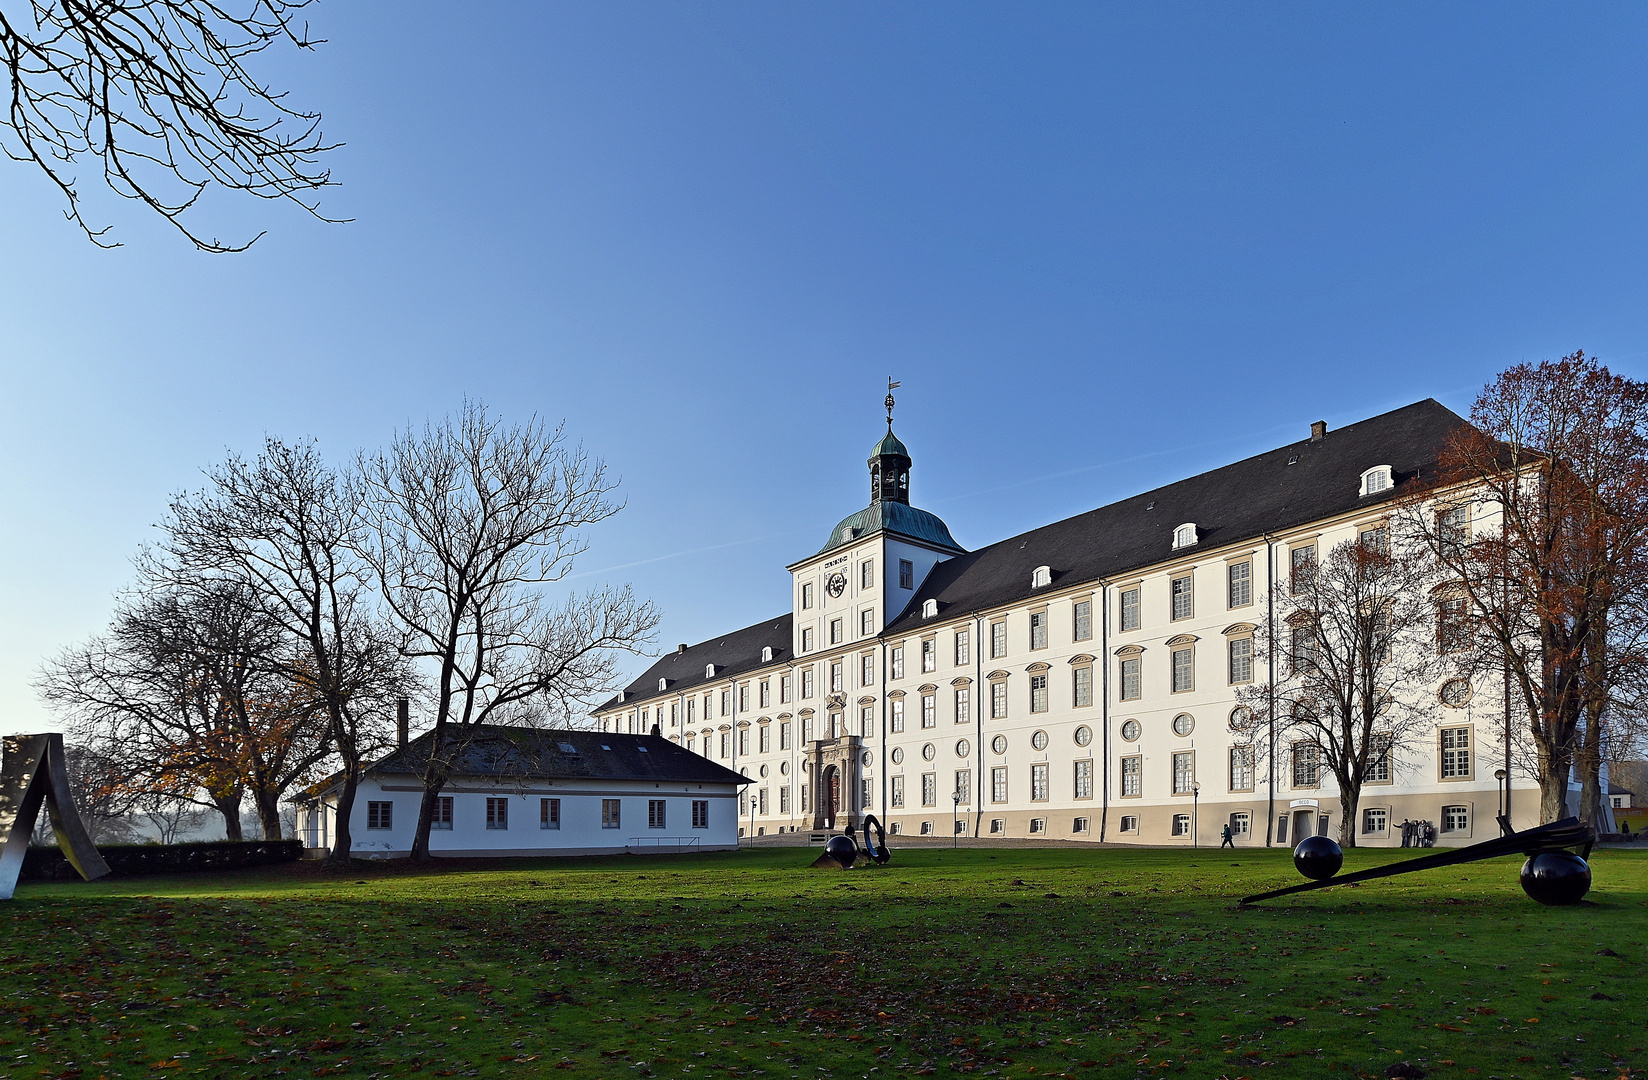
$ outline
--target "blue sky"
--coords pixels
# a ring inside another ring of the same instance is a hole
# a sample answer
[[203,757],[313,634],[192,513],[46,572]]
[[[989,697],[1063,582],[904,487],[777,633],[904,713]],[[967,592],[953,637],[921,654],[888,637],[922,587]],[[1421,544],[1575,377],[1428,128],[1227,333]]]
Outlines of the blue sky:
[[222,236],[269,235],[244,256],[201,255],[127,204],[90,200],[126,247],[100,252],[68,226],[43,178],[0,160],[0,731],[53,727],[28,685],[42,658],[99,630],[167,499],[230,449],[253,452],[265,434],[315,438],[339,460],[475,396],[508,417],[560,419],[621,477],[628,508],[594,534],[577,585],[627,580],[664,610],[660,645],[698,640],[785,610],[788,562],[816,550],[835,521],[866,503],[865,455],[878,437],[885,378],[902,379],[897,429],[914,456],[913,495],[970,548],[1299,437],[1316,418],[1338,425],[1431,395],[1459,411],[1500,367],[1584,349],[1637,378],[1648,368],[1648,9],[1626,5],[567,4],[393,5],[320,3],[311,12],[319,50],[271,57],[265,71],[342,141],[324,208],[354,222],[327,227],[282,207],[217,199],[202,214]]

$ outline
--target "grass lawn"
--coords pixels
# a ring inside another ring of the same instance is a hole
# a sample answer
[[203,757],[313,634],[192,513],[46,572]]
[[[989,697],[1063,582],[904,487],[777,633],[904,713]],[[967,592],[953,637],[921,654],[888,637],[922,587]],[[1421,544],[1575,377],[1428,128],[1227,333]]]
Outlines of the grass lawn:
[[[829,873],[805,868],[817,852],[793,847],[702,856],[518,861],[502,869],[374,863],[335,873],[310,864],[224,875],[22,887],[4,912],[6,991],[0,998],[0,1077],[461,1076],[741,1077],[1004,1076],[1385,1077],[1388,1066],[1407,1060],[1435,1077],[1648,1077],[1648,852],[1597,851],[1589,905],[1544,909],[1521,894],[1515,858],[1426,872],[1237,909],[1236,897],[1299,880],[1285,851],[899,849],[889,867]],[[1347,872],[1409,854],[1390,850],[1350,852]]]

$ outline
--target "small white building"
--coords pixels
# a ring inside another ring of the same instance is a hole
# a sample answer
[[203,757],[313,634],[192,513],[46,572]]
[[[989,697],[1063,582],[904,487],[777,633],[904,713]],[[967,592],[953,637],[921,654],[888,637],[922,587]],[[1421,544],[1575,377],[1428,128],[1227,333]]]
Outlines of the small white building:
[[[533,730],[482,725],[456,753],[456,767],[438,797],[430,839],[431,855],[444,857],[582,855],[650,851],[733,849],[738,843],[737,797],[740,786],[751,781],[660,736],[561,730]],[[361,857],[394,858],[410,855],[423,795],[421,776],[429,757],[432,735],[426,732],[368,768],[356,794],[351,817],[351,851]],[[293,800],[298,806],[300,832],[306,849],[329,850],[334,839],[341,782],[334,777]]]

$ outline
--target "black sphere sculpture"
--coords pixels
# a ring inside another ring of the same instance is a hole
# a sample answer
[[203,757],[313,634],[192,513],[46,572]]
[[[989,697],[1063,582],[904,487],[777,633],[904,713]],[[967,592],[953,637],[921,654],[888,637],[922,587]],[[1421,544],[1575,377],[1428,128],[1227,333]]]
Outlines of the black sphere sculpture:
[[836,861],[844,868],[851,868],[857,860],[859,849],[852,835],[843,834],[834,836],[826,843],[825,854]]
[[1590,867],[1585,859],[1569,851],[1560,850],[1538,852],[1529,857],[1521,869],[1520,882],[1525,893],[1540,904],[1550,906],[1567,906],[1579,903],[1590,889],[1592,878]]
[[1333,877],[1343,865],[1343,853],[1339,844],[1328,836],[1317,835],[1305,838],[1294,849],[1293,860],[1298,871],[1307,878],[1323,880]]

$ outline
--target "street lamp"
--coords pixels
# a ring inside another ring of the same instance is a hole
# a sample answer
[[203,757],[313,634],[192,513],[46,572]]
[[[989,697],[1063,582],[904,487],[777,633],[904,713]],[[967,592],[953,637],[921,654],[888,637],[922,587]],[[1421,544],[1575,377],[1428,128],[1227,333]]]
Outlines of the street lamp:
[[1192,787],[1193,801],[1193,824],[1192,828],[1193,842],[1193,848],[1199,848],[1199,783],[1193,783]]
[[953,850],[959,848],[959,803],[961,799],[961,792],[958,790],[952,793],[952,797],[954,806],[953,815]]
[[1508,820],[1509,786],[1509,774],[1507,770],[1502,768],[1495,771],[1494,775],[1496,780],[1496,797],[1499,804],[1498,818],[1500,823],[1502,836],[1511,835],[1511,829]]

